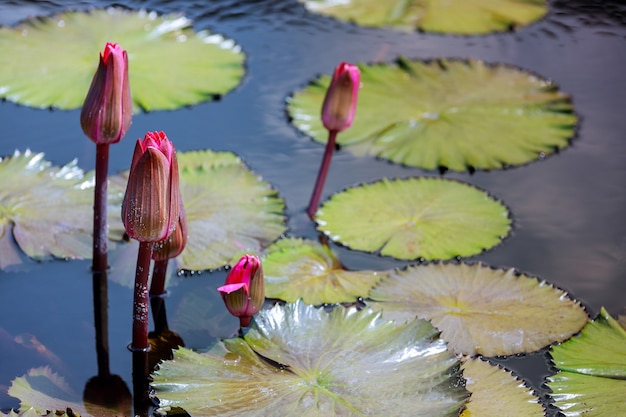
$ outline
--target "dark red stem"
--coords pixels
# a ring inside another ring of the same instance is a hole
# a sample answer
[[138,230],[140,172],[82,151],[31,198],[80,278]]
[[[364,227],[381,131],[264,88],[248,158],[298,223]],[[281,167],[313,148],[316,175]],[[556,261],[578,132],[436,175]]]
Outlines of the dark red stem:
[[93,233],[93,257],[92,270],[95,272],[106,272],[108,267],[107,250],[107,182],[108,172],[109,144],[97,144],[96,149],[95,184],[94,191],[94,210]]
[[102,378],[110,377],[109,358],[108,331],[108,285],[106,272],[94,272],[92,277],[93,293],[94,319],[96,342],[96,347],[98,371],[98,376]]
[[314,189],[307,209],[307,213],[312,220],[318,208],[320,199],[329,169],[332,156],[335,147],[337,131],[329,131],[329,135],[322,161],[318,174]]
[[133,326],[132,343],[130,347],[131,351],[147,350],[149,346],[148,340],[149,306],[149,296],[148,281],[153,242],[140,242],[136,269],[133,308]]
[[169,260],[162,260],[158,261],[155,261],[150,289],[149,293],[150,297],[150,301],[155,329],[155,334],[160,334],[169,329],[168,328],[165,306],[163,298],[165,294],[165,282],[168,264]]

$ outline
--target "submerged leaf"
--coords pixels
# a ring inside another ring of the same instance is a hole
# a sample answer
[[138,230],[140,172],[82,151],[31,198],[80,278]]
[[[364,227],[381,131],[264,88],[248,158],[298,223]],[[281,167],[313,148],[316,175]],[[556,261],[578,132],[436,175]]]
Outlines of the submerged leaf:
[[511,224],[506,207],[482,191],[472,186],[456,181],[422,177],[390,180],[386,179],[369,184],[357,186],[336,194],[323,204],[316,214],[318,228],[333,240],[353,249],[366,251],[408,260],[423,258],[429,260],[472,256],[496,245],[510,232]]
[[[478,60],[462,60],[440,59],[432,61],[411,61],[400,59],[394,64],[359,65],[362,85],[355,120],[350,129],[338,135],[337,142],[358,155],[368,154],[400,164],[431,170],[442,168],[458,171],[477,169],[489,170],[524,164],[553,153],[568,146],[577,123],[570,97],[559,91],[557,86],[549,81],[516,68],[500,64],[490,65]],[[318,114],[331,77],[323,76],[289,99],[288,110],[295,126],[321,143],[327,142],[327,135]]]
[[297,238],[286,238],[279,241],[267,248],[267,254],[263,259],[266,287],[266,297],[292,302],[300,298],[306,303],[316,305],[322,304],[349,303],[367,295],[369,291],[382,277],[383,273],[375,271],[351,271],[344,269],[337,257],[328,246],[324,246],[316,242]]
[[87,12],[70,11],[48,17],[31,18],[13,27],[0,27],[0,97],[22,104],[38,107],[77,108],[82,105],[98,62],[98,54],[106,42],[117,42],[128,52],[130,83],[135,110],[174,109],[208,100],[214,96],[224,94],[236,87],[244,73],[243,63],[244,55],[233,41],[207,31],[194,32],[189,19],[179,15],[157,16],[156,12],[134,11],[113,7],[105,10],[98,9]]
[[308,416],[456,416],[467,396],[460,380],[458,364],[428,322],[416,320],[400,326],[384,320],[377,313],[337,307],[329,313],[300,302],[260,311],[245,338],[228,339],[204,355],[183,348],[176,351],[174,360],[163,362],[155,374],[153,383],[162,407],[180,406],[193,416],[285,416],[289,415]]
[[579,304],[567,297],[564,292],[532,277],[517,274],[514,270],[496,269],[480,264],[433,263],[411,267],[404,270],[397,270],[370,292],[370,306],[383,311],[385,317],[401,322],[417,317],[430,320],[441,332],[441,336],[455,352],[467,355],[481,354],[487,356],[508,355],[534,351],[555,342],[566,340],[581,329],[588,320],[587,314]]
[[300,0],[310,11],[357,23],[364,26],[391,27],[406,30],[420,29],[426,31],[469,35],[508,30],[531,23],[543,17],[548,12],[546,0],[432,0],[428,1],[406,0],[385,1],[375,0],[347,0],[343,1],[327,0]]

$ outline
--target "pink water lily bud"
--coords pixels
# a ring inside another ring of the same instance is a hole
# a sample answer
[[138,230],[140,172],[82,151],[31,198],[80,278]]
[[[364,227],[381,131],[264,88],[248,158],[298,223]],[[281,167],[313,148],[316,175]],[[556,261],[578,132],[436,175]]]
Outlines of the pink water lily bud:
[[356,109],[358,92],[360,85],[360,71],[358,66],[343,62],[336,67],[330,84],[327,91],[322,108],[322,120],[325,127],[330,131],[340,132],[350,127],[354,119]]
[[107,43],[100,55],[100,61],[83,105],[80,118],[82,128],[85,134],[97,144],[118,143],[127,131],[131,123],[132,111],[132,106],[128,72],[128,60],[127,53],[117,43]]
[[241,327],[245,327],[249,325],[253,316],[262,308],[265,298],[264,279],[262,267],[261,263],[258,257],[253,255],[244,255],[232,269],[227,276],[225,285],[218,288],[227,308],[232,315],[239,317],[240,321]]
[[165,239],[153,244],[152,259],[156,261],[165,261],[174,258],[180,254],[185,248],[188,236],[187,225],[184,208],[181,202],[181,208],[178,222],[173,232]]
[[122,218],[127,234],[132,238],[142,242],[157,242],[166,239],[175,229],[180,217],[182,202],[180,193],[178,165],[174,146],[163,132],[147,132],[143,140],[138,140],[136,144],[131,165],[126,191],[122,205]]

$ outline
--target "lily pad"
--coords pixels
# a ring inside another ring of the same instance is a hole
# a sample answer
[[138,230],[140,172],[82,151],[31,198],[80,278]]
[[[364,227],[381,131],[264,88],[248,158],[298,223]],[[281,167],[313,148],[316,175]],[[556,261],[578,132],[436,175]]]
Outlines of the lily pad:
[[366,296],[371,288],[380,280],[384,273],[376,271],[351,271],[344,269],[336,255],[330,248],[313,241],[295,238],[286,238],[279,241],[267,248],[267,254],[263,259],[263,265],[265,280],[266,297],[292,302],[300,298],[306,303],[316,305],[354,302],[360,297]]
[[275,240],[286,230],[283,200],[273,188],[245,165],[238,156],[229,152],[206,151],[177,152],[179,165],[181,194],[184,202],[189,233],[186,247],[177,259],[179,268],[187,270],[216,269],[230,264],[235,254],[244,251],[258,252]]
[[[29,149],[23,153],[16,150],[12,156],[0,159],[0,177],[3,185],[0,191],[0,269],[20,263],[20,249],[28,256],[36,260],[44,260],[52,257],[75,259],[91,258],[92,253],[93,207],[93,173],[85,174],[73,161],[62,167],[56,167],[44,159],[44,153],[33,153]],[[114,192],[110,197],[108,212],[111,221],[109,225],[112,236],[119,236],[122,227],[119,208],[121,201]]]
[[465,355],[481,354],[487,356],[508,355],[531,352],[555,342],[566,340],[581,329],[589,318],[580,304],[568,298],[564,292],[532,277],[518,273],[512,269],[496,269],[480,264],[432,263],[397,270],[370,292],[368,305],[384,312],[385,317],[401,322],[417,317],[429,320],[442,332],[441,336],[455,352]]
[[552,397],[565,416],[611,416],[626,415],[626,403],[623,398],[626,391],[626,330],[602,308],[597,318],[585,326],[579,335],[560,345],[553,347],[550,353],[554,363],[559,372],[548,378],[548,385],[553,392]]
[[[461,171],[478,169],[489,170],[524,164],[542,158],[568,146],[570,139],[574,136],[577,119],[569,96],[561,92],[555,84],[538,76],[503,64],[489,65],[479,60],[462,60],[440,59],[429,61],[411,61],[401,58],[394,64],[359,65],[361,72],[361,89],[355,119],[351,127],[337,136],[337,143],[359,155],[369,154],[396,163],[429,170],[446,169]],[[296,127],[319,142],[326,143],[328,134],[321,122],[319,115],[324,96],[331,79],[325,75],[309,83],[308,87],[293,94],[288,103],[288,111]]]
[[130,85],[135,109],[149,110],[174,109],[208,100],[228,92],[238,85],[244,73],[243,63],[244,57],[238,45],[220,35],[206,31],[194,32],[190,20],[180,15],[158,16],[155,12],[135,11],[112,7],[85,12],[70,11],[47,17],[31,18],[13,27],[0,27],[0,97],[17,103],[35,107],[78,108],[82,105],[98,63],[98,55],[106,42],[117,42],[128,52]]
[[466,360],[462,366],[464,378],[466,379],[466,387],[471,393],[470,401],[466,404],[466,409],[461,413],[461,417],[488,417],[492,416],[507,417],[545,417],[544,409],[539,400],[525,384],[503,368],[489,364],[489,362],[477,358]]
[[418,29],[426,31],[468,35],[508,30],[534,22],[548,13],[546,0],[451,0],[409,1],[347,0],[343,1],[329,0],[300,0],[309,11],[356,23],[363,26],[390,27],[405,30],[413,30]]
[[334,195],[317,210],[316,217],[318,228],[333,240],[353,249],[371,252],[406,260],[422,258],[429,260],[472,256],[497,245],[511,231],[511,220],[506,207],[483,191],[472,186],[458,181],[422,177],[405,179],[383,180],[350,188]]
[[227,339],[205,354],[181,348],[175,352],[174,361],[164,361],[155,373],[153,384],[162,407],[180,406],[193,416],[285,416],[289,415],[308,416],[457,416],[467,395],[460,378],[458,364],[432,326],[427,321],[415,320],[400,326],[384,320],[380,315],[368,310],[360,311],[338,307],[329,313],[300,302],[260,311],[245,338]]

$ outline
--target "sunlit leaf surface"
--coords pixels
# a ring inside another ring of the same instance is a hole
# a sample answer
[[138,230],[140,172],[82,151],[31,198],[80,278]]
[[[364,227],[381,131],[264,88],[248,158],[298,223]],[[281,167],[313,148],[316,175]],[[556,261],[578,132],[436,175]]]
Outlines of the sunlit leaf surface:
[[383,180],[350,188],[334,195],[320,207],[316,215],[319,230],[325,233],[331,239],[353,249],[371,252],[406,260],[421,258],[429,260],[472,256],[495,246],[510,232],[511,222],[507,208],[484,192],[472,186],[456,181],[422,177],[405,179]]
[[53,107],[68,109],[81,107],[98,63],[98,57],[106,42],[117,42],[128,52],[130,82],[135,109],[151,110],[174,109],[212,99],[216,95],[223,95],[237,86],[244,73],[243,63],[244,57],[239,46],[217,34],[193,31],[190,20],[180,15],[158,16],[155,12],[134,11],[118,8],[85,11],[69,11],[49,17],[38,17],[27,20],[13,27],[0,27],[0,97],[19,103],[35,107]]
[[546,0],[432,0],[428,1],[412,0],[393,0],[389,1],[369,0],[300,0],[310,11],[357,23],[364,26],[391,27],[406,30],[420,29],[426,31],[468,35],[475,34],[482,34],[495,31],[504,31],[531,23],[543,17],[548,12]]
[[294,238],[287,238],[278,241],[267,249],[267,254],[263,259],[263,265],[265,280],[266,297],[292,302],[300,298],[307,304],[341,303],[354,302],[357,298],[366,296],[371,288],[379,281],[383,273],[375,271],[350,271],[343,268],[340,261],[330,248],[313,241]]
[[624,400],[626,393],[626,331],[603,307],[598,317],[586,325],[579,335],[560,345],[553,347],[550,353],[559,373],[548,378],[550,387],[555,403],[566,416],[585,416],[593,417],[626,415],[626,404]]
[[229,264],[235,254],[241,251],[259,251],[278,238],[285,230],[284,202],[273,188],[252,171],[233,153],[207,151],[181,152],[177,153],[179,165],[181,194],[184,202],[189,233],[188,242],[182,254],[177,258],[179,267],[188,270],[216,269]]
[[[93,173],[84,174],[74,161],[62,167],[56,167],[44,159],[43,153],[34,154],[28,150],[23,153],[17,151],[11,156],[0,159],[0,176],[2,183],[0,190],[0,269],[20,262],[19,249],[35,260],[44,260],[52,257],[61,258],[90,258],[92,253],[93,207]],[[119,195],[112,193],[108,210],[111,235],[120,236],[121,223],[119,205]]]
[[567,297],[564,292],[532,277],[518,274],[513,270],[496,269],[480,264],[431,263],[397,270],[370,292],[371,307],[382,310],[386,318],[403,322],[417,316],[431,321],[442,333],[442,337],[455,352],[467,355],[481,354],[487,356],[507,355],[535,351],[554,342],[565,340],[580,330],[588,320],[587,314],[579,304]]
[[541,417],[545,415],[544,410],[538,399],[524,383],[502,368],[494,366],[483,360],[477,359],[468,359],[462,364],[463,375],[466,380],[466,388],[472,393],[466,409],[462,412],[461,417],[489,417],[493,416],[506,417]]
[[[356,116],[352,126],[337,136],[337,143],[359,155],[368,154],[402,164],[431,170],[444,168],[456,171],[479,169],[490,170],[528,163],[567,147],[577,124],[570,97],[559,91],[556,85],[533,74],[502,64],[490,65],[478,60],[459,60],[441,59],[430,61],[411,61],[400,59],[394,64],[358,65],[362,73]],[[320,120],[320,109],[331,77],[324,75],[290,97],[288,110],[296,127],[316,140],[325,143],[328,135]]]
[[205,354],[183,349],[176,351],[174,360],[164,362],[155,374],[153,383],[162,407],[180,406],[193,416],[385,416],[456,416],[467,394],[460,381],[458,364],[429,322],[416,320],[400,325],[383,320],[378,313],[338,307],[329,313],[300,302],[261,311],[244,339],[228,339]]

